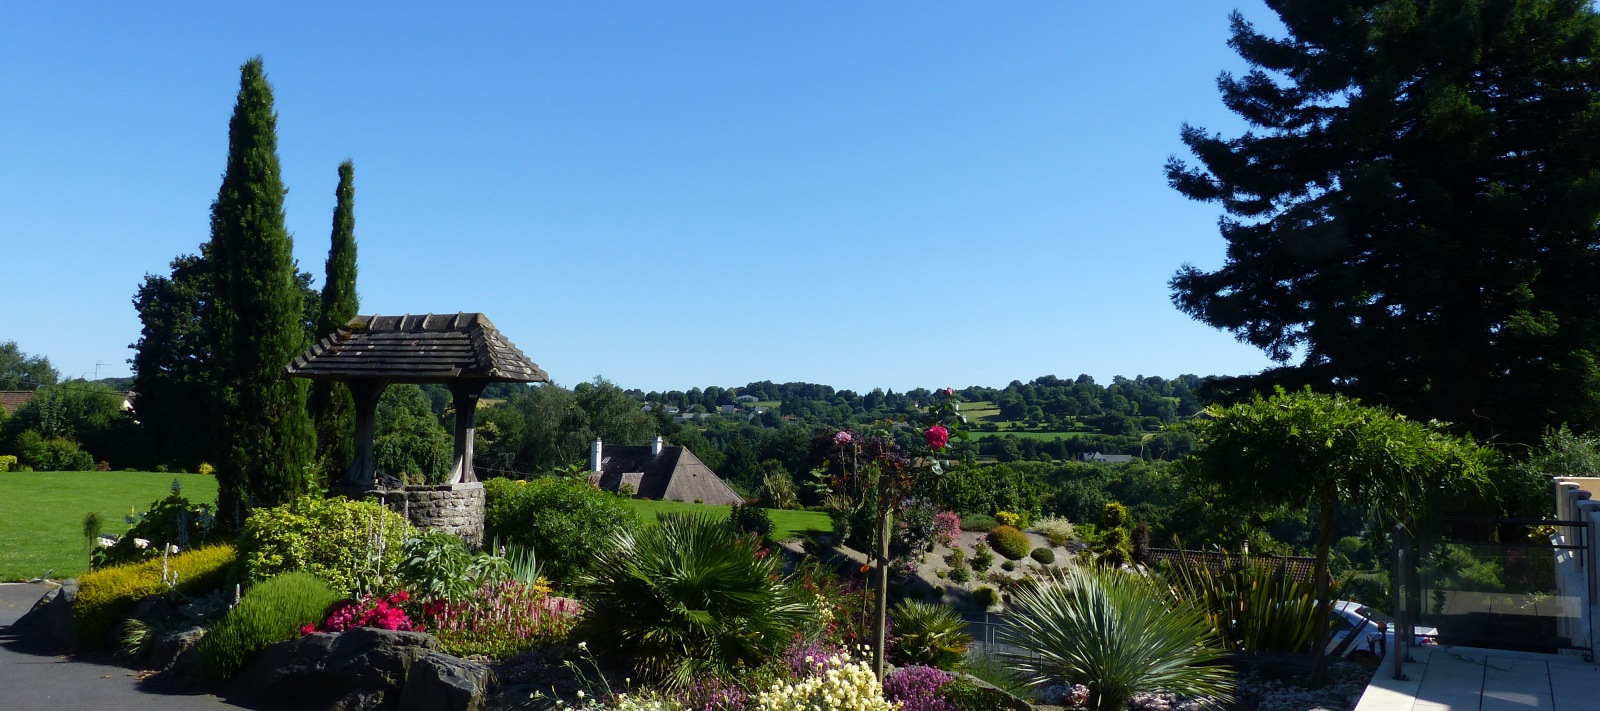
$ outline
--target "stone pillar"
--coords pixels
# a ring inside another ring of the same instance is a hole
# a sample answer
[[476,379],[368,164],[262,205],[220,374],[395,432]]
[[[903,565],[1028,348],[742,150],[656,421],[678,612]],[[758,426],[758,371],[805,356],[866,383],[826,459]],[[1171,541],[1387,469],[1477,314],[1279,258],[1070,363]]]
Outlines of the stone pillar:
[[382,394],[388,384],[387,380],[362,380],[347,381],[354,402],[356,414],[354,438],[354,460],[349,464],[340,487],[362,490],[371,489],[375,484],[375,456],[374,451],[375,429],[375,411]]
[[476,408],[481,394],[487,383],[480,381],[457,381],[450,384],[455,413],[453,464],[446,481],[451,484],[478,482],[473,468]]

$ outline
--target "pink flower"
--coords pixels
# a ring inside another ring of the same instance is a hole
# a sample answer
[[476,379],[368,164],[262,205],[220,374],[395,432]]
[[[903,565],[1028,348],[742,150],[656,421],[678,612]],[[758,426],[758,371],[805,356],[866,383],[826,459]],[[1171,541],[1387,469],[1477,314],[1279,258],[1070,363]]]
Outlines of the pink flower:
[[299,629],[302,636],[307,636],[316,632],[316,624],[310,622]]
[[946,446],[949,440],[949,432],[944,426],[936,424],[928,428],[925,434],[925,440],[930,447],[936,450],[941,450]]
[[954,393],[953,388],[949,387],[945,387],[941,392],[946,398],[950,398],[954,397]]
[[850,432],[846,431],[839,431],[833,438],[836,445],[844,445],[849,443],[854,439]]

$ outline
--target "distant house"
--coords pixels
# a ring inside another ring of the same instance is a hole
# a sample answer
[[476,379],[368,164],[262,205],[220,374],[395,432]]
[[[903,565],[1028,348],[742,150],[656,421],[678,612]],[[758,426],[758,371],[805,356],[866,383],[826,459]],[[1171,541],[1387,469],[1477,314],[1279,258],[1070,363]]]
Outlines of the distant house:
[[1123,463],[1132,461],[1136,458],[1132,455],[1112,454],[1103,454],[1096,452],[1086,453],[1082,456],[1083,461],[1088,462]]
[[657,437],[653,444],[645,446],[606,445],[599,439],[595,440],[591,449],[589,481],[600,489],[616,492],[626,487],[631,489],[635,498],[641,498],[729,505],[743,503],[743,498],[684,446],[664,446],[662,438]]
[[739,402],[753,403],[758,401],[757,397],[750,395],[741,395],[736,398]]
[[732,414],[736,412],[738,408],[734,405],[728,404],[730,405],[720,405],[720,412],[727,414]]
[[0,409],[2,409],[8,414],[13,414],[30,400],[34,397],[35,391],[26,391],[4,390],[0,392]]

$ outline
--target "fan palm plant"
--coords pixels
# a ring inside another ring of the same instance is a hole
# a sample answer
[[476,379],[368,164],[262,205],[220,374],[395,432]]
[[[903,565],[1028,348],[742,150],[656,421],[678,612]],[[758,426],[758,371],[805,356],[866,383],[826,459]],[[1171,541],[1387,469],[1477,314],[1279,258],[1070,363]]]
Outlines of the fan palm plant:
[[741,666],[756,666],[778,655],[811,618],[813,609],[797,589],[780,578],[778,558],[764,555],[754,537],[739,535],[722,521],[705,515],[663,514],[658,525],[618,533],[588,572],[578,578],[587,610],[576,634],[594,649],[629,663],[641,676],[679,690],[703,674],[727,675]]
[[1082,684],[1091,691],[1091,707],[1100,711],[1123,711],[1134,694],[1161,691],[1220,702],[1230,700],[1233,684],[1225,668],[1217,664],[1221,655],[1210,624],[1193,604],[1173,600],[1150,579],[1139,574],[1112,568],[1071,566],[1061,575],[1012,593],[1012,624],[1000,631],[1000,638],[1025,651],[1003,655],[1034,685],[1058,682]]
[[896,639],[894,655],[898,663],[920,664],[953,671],[964,665],[966,652],[973,638],[965,632],[966,623],[950,608],[944,605],[906,599],[891,611]]

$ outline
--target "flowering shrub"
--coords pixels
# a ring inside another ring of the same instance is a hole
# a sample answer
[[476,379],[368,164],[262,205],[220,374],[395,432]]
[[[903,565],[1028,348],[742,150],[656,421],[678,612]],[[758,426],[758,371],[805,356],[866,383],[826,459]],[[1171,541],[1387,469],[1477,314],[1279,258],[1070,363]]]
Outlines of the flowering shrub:
[[1008,526],[1017,527],[1021,525],[1023,517],[1019,514],[1006,511],[997,511],[994,516],[1000,524]]
[[239,538],[239,551],[248,581],[254,583],[284,572],[297,571],[307,572],[323,580],[337,593],[348,597],[365,590],[381,590],[394,581],[395,572],[402,558],[402,546],[410,532],[410,525],[403,516],[376,502],[338,498],[326,499],[307,496],[281,506],[255,509],[245,522]]
[[884,695],[889,701],[901,702],[903,711],[959,711],[958,707],[943,698],[941,691],[953,679],[952,675],[938,668],[918,665],[911,665],[899,669],[887,677],[883,684]]
[[423,626],[414,622],[412,617],[405,609],[411,602],[410,594],[403,590],[384,597],[370,595],[364,596],[358,600],[343,600],[333,605],[322,625],[307,625],[301,629],[302,635],[317,631],[339,632],[360,627],[369,627],[397,631],[423,631]]
[[581,610],[581,604],[573,599],[551,596],[548,586],[541,584],[528,585],[514,581],[487,584],[460,602],[437,601],[424,606],[424,616],[444,652],[460,656],[481,655],[503,659],[535,647],[564,641],[571,631]]
[[797,711],[803,709],[828,709],[832,711],[897,711],[902,705],[884,698],[882,688],[868,663],[853,661],[845,656],[834,656],[820,662],[821,673],[793,683],[777,683],[756,697],[755,711]]
[[960,517],[956,512],[945,511],[937,514],[935,518],[935,527],[934,532],[935,540],[940,546],[949,547],[954,544],[961,531]]

